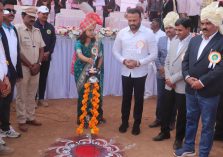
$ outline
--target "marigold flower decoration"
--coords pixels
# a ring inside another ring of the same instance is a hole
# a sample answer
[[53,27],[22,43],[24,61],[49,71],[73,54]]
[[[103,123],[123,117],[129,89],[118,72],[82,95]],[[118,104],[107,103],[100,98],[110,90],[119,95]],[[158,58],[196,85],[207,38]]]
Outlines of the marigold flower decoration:
[[92,107],[91,111],[92,117],[88,124],[92,134],[97,134],[99,133],[99,129],[97,127],[98,122],[97,118],[99,114],[98,110],[99,106],[100,98],[99,100],[100,95],[98,91],[99,91],[99,84],[97,83],[89,84],[91,83],[85,83],[84,88],[85,88],[82,102],[82,106],[81,109],[82,113],[79,118],[80,122],[80,124],[78,128],[76,129],[76,133],[80,135],[81,134],[83,134],[84,128],[84,120],[87,115],[87,106],[89,99],[88,101],[89,95],[89,93],[92,92],[92,98],[90,102],[91,102]]

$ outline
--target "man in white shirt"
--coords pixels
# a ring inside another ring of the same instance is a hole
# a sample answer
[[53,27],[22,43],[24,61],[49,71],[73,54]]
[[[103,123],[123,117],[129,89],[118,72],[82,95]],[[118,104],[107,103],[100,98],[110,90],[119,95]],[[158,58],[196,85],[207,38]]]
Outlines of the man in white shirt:
[[4,88],[9,87],[11,88],[10,85],[7,75],[8,72],[7,61],[5,57],[5,54],[4,49],[2,44],[2,40],[0,36],[0,102],[2,99],[2,97],[6,97],[10,92],[8,88],[7,90]]
[[0,68],[1,66],[0,71],[0,84],[1,90],[3,88],[4,84],[3,82],[5,77],[7,74],[8,69],[7,68],[6,60],[4,52],[4,49],[2,44],[2,40],[0,37]]
[[14,9],[14,4],[12,0],[8,0],[3,2],[4,8],[4,13],[2,27],[0,27],[0,32],[2,36],[2,41],[5,52],[5,54],[8,64],[8,75],[11,85],[11,94],[4,98],[0,104],[0,120],[1,124],[0,128],[1,130],[0,132],[2,136],[12,138],[16,138],[20,136],[20,133],[16,132],[12,127],[12,125],[10,128],[10,105],[12,101],[13,97],[14,89],[17,79],[18,80],[22,78],[22,71],[19,52],[19,44],[17,32],[15,28],[11,23],[14,20],[16,11]]
[[132,132],[133,135],[138,135],[140,132],[140,127],[142,115],[143,107],[143,98],[145,87],[145,81],[147,76],[148,70],[148,63],[156,60],[157,54],[157,46],[154,35],[151,30],[141,25],[141,13],[137,8],[132,8],[127,11],[128,25],[130,26],[121,30],[118,34],[114,43],[113,50],[113,54],[122,65],[122,73],[121,71],[122,78],[123,96],[121,113],[122,111],[122,123],[119,128],[119,131],[124,134],[129,126],[129,118],[131,106],[132,94],[134,89],[135,106],[134,104],[134,122]]
[[219,101],[219,96],[223,91],[223,84],[222,80],[223,74],[223,61],[222,57],[223,53],[223,35],[220,33],[223,33],[223,28],[219,27],[222,25],[223,8],[218,8],[215,6],[208,6],[201,10],[201,25],[202,35],[198,35],[191,39],[189,45],[182,62],[182,70],[183,76],[186,82],[186,97],[187,115],[186,132],[184,141],[183,148],[176,150],[174,154],[176,157],[187,156],[195,156],[195,139],[197,134],[199,121],[201,120],[202,126],[199,147],[199,157],[208,157],[210,153],[213,143],[214,130],[216,114]]
[[[154,19],[153,19],[151,24],[151,28],[155,36],[156,41],[158,44],[159,39],[162,37],[166,36],[165,32],[164,32],[160,29],[161,25],[161,23],[160,19],[156,18]],[[146,79],[145,88],[144,99],[146,99],[152,96],[152,95],[154,88],[157,88],[148,84],[150,83],[149,78]],[[155,63],[153,62],[149,64],[148,65],[148,72],[152,72],[150,73],[155,75],[156,71]]]
[[[6,60],[5,55],[4,49],[3,47],[1,37],[0,40],[0,104],[3,100],[3,98],[10,94],[11,90],[11,86],[9,80],[7,76],[8,69]],[[0,155],[11,154],[14,150],[11,148],[4,146],[5,145],[5,141],[2,138],[2,136],[0,136]],[[2,8],[1,5],[2,5],[0,2],[0,10],[1,13],[1,8]],[[1,14],[0,12],[0,17],[1,16],[2,12]]]
[[[152,128],[160,126],[161,122],[161,109],[165,104],[164,98],[165,88],[165,80],[164,71],[165,73],[164,66],[166,57],[168,53],[171,41],[176,38],[175,23],[178,18],[179,20],[179,16],[177,13],[173,12],[169,12],[166,16],[163,21],[166,34],[166,36],[161,37],[158,42],[158,56],[155,62],[157,71],[156,77],[157,75],[157,100],[156,113],[156,117],[155,121],[150,124],[149,127]],[[172,115],[171,125],[171,129],[173,129],[175,124],[175,121],[176,109],[174,109]]]
[[177,2],[177,9],[180,16],[181,17],[186,17],[187,16],[186,11],[187,4],[187,0],[176,0]]
[[[7,60],[6,60],[4,48],[2,42],[2,36],[0,33],[0,103],[2,102],[3,98],[7,96],[11,91],[11,86],[8,77],[6,76],[8,72]],[[13,153],[14,150],[11,148],[3,145],[6,143],[3,141],[1,135],[0,137],[0,155],[7,155]],[[2,25],[3,17],[3,4],[1,0],[0,2],[0,26]]]
[[178,38],[173,39],[170,45],[169,51],[166,58],[164,67],[165,71],[165,92],[164,97],[165,105],[162,106],[161,110],[161,118],[162,116],[161,125],[161,132],[157,136],[152,139],[155,141],[161,141],[170,138],[170,127],[169,127],[171,122],[173,109],[174,109],[176,105],[177,110],[176,133],[175,141],[173,147],[174,149],[178,149],[182,147],[182,143],[185,135],[186,119],[186,103],[185,88],[185,84],[182,73],[181,66],[183,58],[188,46],[189,42],[191,38],[190,32],[191,22],[189,18],[180,18],[175,22],[176,30],[176,34]]
[[198,27],[198,23],[201,9],[202,4],[202,0],[187,0],[187,4],[186,11],[187,15],[191,20],[192,23],[191,32],[195,32],[195,34],[198,30],[197,31]]
[[161,20],[157,18],[156,18],[152,20],[151,27],[152,30],[155,35],[156,41],[158,43],[160,37],[166,36],[165,32],[161,30]]

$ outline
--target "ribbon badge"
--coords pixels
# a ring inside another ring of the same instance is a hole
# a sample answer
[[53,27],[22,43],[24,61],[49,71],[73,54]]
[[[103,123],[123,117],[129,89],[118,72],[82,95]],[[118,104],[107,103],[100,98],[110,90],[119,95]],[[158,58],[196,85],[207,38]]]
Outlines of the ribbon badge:
[[47,32],[47,34],[51,35],[50,34],[52,33],[50,29],[48,29]]
[[214,69],[215,65],[221,61],[221,54],[218,52],[214,51],[210,53],[208,57],[208,58],[210,62],[208,68],[210,68]]
[[91,49],[91,53],[95,56],[98,56],[98,48],[99,47],[95,46]]
[[141,40],[136,43],[137,50],[138,48],[138,53],[141,53],[142,48],[145,46],[144,42]]

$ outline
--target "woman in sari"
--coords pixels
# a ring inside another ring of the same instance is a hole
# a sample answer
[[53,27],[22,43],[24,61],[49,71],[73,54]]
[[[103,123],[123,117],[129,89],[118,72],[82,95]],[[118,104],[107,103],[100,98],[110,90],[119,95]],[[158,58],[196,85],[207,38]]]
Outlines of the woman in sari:
[[[93,66],[95,68],[100,72],[97,76],[99,83],[100,89],[99,87],[100,99],[99,106],[98,110],[99,114],[97,118],[98,122],[101,123],[105,123],[105,119],[103,117],[102,103],[103,101],[103,73],[104,75],[103,66],[103,46],[101,42],[96,40],[94,31],[96,26],[96,24],[102,24],[102,22],[99,16],[95,13],[90,13],[88,14],[87,14],[85,19],[81,22],[80,27],[82,30],[82,32],[80,36],[77,40],[75,46],[76,60],[74,64],[74,73],[78,94],[77,115],[77,123],[80,124],[80,122],[79,118],[82,113],[81,109],[84,92],[84,84],[88,81],[89,77],[87,73],[89,69]],[[95,57],[92,53],[92,49],[94,48],[97,47],[98,55],[96,60],[95,61]],[[89,114],[90,110],[90,104],[88,104],[87,111]]]

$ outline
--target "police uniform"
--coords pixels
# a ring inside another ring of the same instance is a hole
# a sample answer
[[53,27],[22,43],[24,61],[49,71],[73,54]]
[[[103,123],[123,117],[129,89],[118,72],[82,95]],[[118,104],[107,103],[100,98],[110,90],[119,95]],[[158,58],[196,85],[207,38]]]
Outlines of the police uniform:
[[[35,105],[36,107],[35,97],[37,92],[39,79],[39,74],[32,76],[29,68],[23,64],[22,66],[23,74],[23,79],[19,82],[17,84],[17,93],[16,102],[17,120],[19,124],[25,124],[27,120],[28,121],[32,121],[35,120]],[[31,30],[24,25],[26,24],[22,24],[17,26],[17,29],[19,37],[20,42],[21,54],[25,56],[28,61],[32,64],[38,63],[39,60],[40,48],[43,48],[45,45],[44,41],[43,41],[41,33],[39,29],[34,27],[33,26]],[[35,16],[36,14],[36,9],[30,7],[22,11],[31,16]]]

